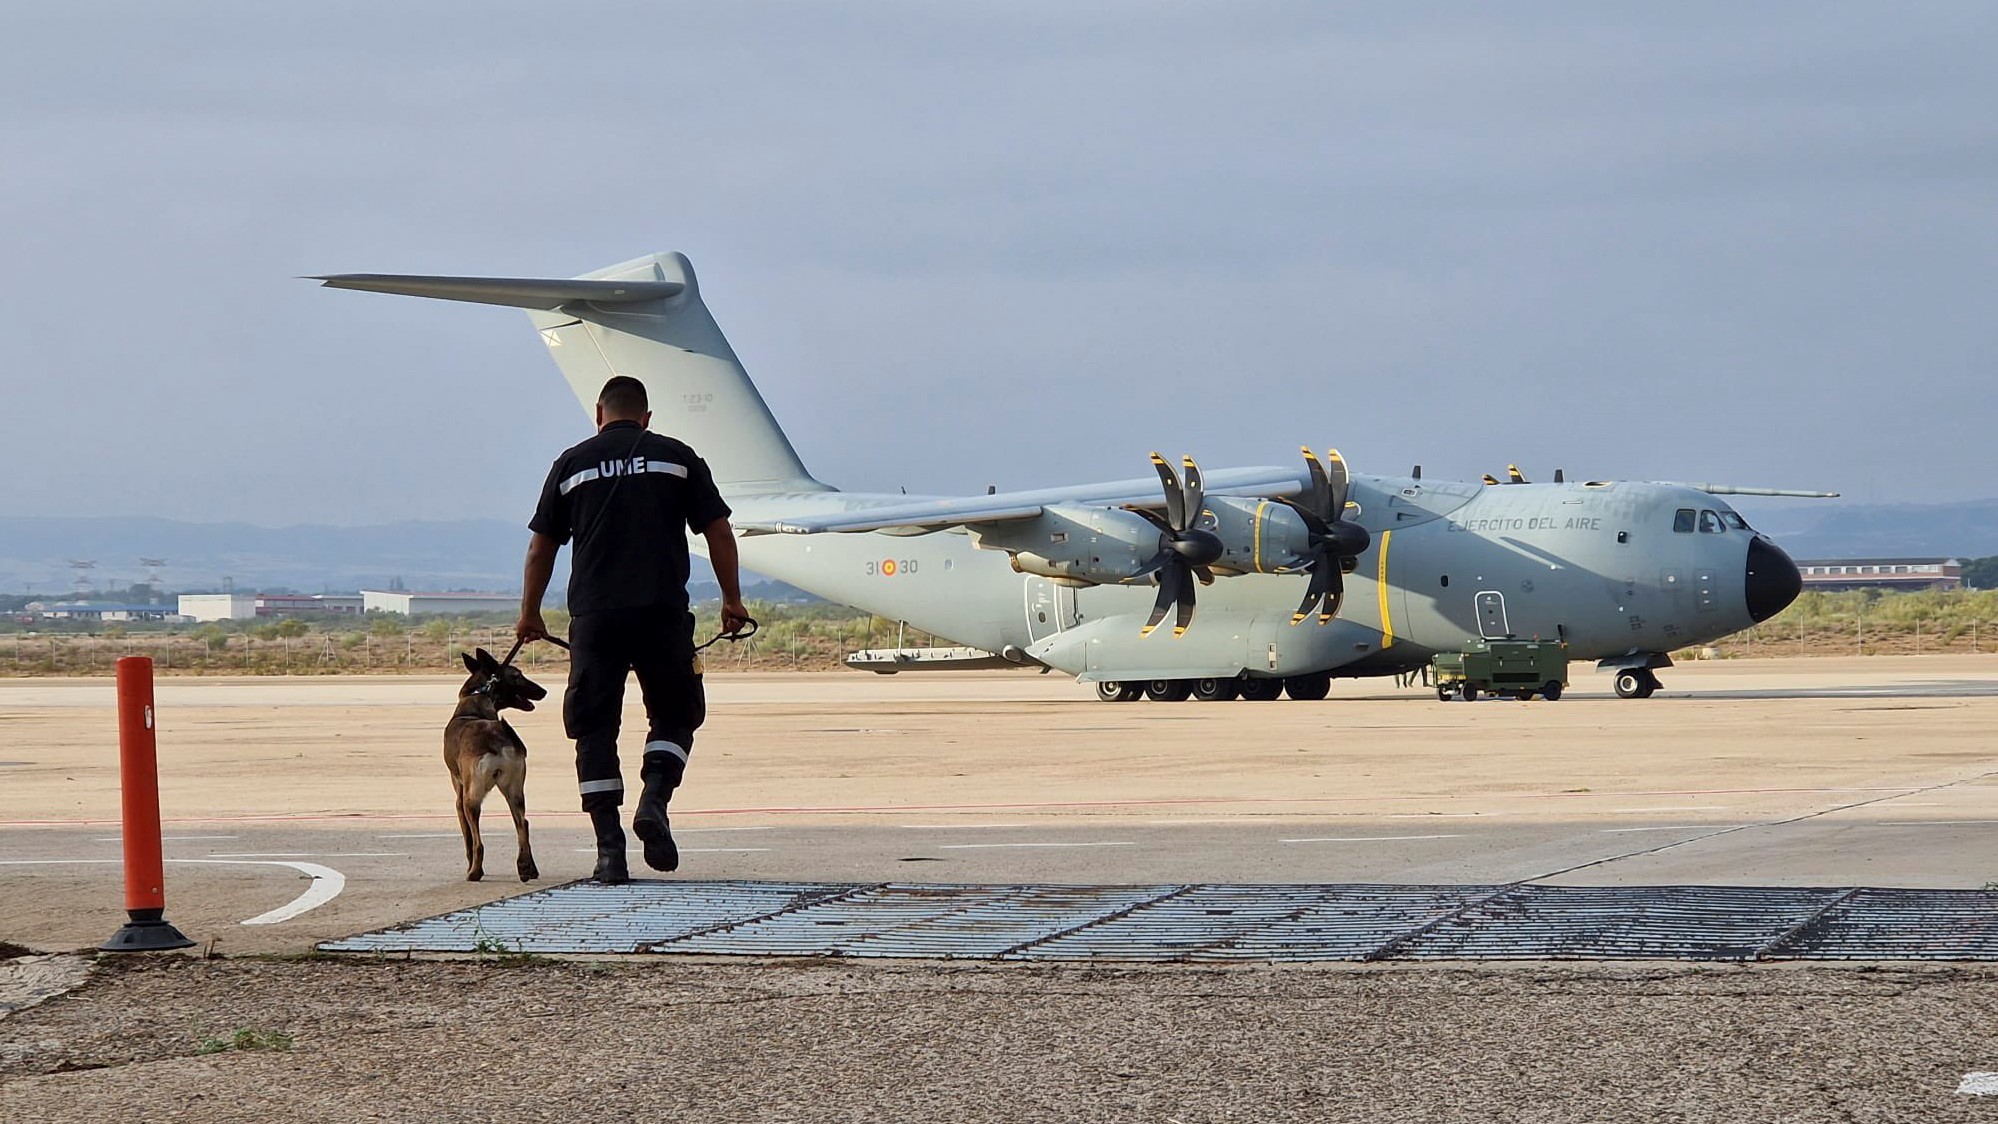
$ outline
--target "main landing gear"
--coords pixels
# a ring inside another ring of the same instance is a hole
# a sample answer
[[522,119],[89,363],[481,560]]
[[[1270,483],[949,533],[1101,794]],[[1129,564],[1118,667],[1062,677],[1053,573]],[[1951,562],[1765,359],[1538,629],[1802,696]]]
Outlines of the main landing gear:
[[1641,699],[1650,697],[1662,685],[1655,674],[1648,668],[1618,670],[1614,683],[1614,691],[1619,698],[1634,698]]
[[1133,682],[1099,681],[1095,685],[1097,699],[1107,702],[1129,702],[1144,698],[1159,702],[1177,702],[1190,698],[1205,702],[1245,701],[1270,701],[1286,695],[1293,700],[1313,701],[1325,699],[1329,695],[1331,676],[1323,673],[1285,678],[1241,678],[1165,679]]

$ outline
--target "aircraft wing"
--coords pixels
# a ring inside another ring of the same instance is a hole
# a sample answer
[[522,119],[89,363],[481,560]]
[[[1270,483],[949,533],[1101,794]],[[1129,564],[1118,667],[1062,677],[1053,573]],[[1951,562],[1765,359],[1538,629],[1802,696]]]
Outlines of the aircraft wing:
[[1840,498],[1840,492],[1782,489],[1714,483],[1660,482],[1673,486],[1684,487],[1714,495],[1735,495],[1792,498],[1810,498],[1819,499]]
[[[1146,478],[969,497],[948,497],[763,521],[737,520],[734,525],[748,532],[802,534],[907,529],[940,529],[951,526],[1036,518],[1048,505],[1067,504],[1102,507],[1159,508],[1165,506],[1158,478]],[[1222,469],[1204,476],[1205,492],[1209,495],[1279,497],[1297,494],[1304,489],[1297,470],[1274,467]]]

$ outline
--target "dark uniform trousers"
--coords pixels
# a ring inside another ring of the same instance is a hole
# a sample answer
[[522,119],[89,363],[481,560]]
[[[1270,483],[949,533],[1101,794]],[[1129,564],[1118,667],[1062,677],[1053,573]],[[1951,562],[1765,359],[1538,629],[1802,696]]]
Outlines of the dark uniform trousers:
[[682,609],[647,609],[579,613],[571,618],[571,669],[563,706],[566,732],[576,743],[578,780],[584,812],[620,806],[624,789],[617,752],[626,675],[634,671],[637,676],[650,723],[640,776],[648,782],[655,772],[664,773],[669,787],[680,784],[695,733],[706,717],[703,679],[696,669],[692,614]]

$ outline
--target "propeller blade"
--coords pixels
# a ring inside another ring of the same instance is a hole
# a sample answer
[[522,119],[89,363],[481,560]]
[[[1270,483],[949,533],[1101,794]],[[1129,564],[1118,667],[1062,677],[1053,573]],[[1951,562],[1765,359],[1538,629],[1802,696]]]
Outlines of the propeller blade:
[[1342,519],[1347,504],[1350,480],[1347,465],[1339,451],[1335,448],[1328,451],[1327,464],[1327,472],[1331,495],[1331,503],[1325,515],[1329,522]]
[[1214,584],[1215,579],[1215,575],[1211,568],[1204,566],[1194,567],[1194,573],[1199,579],[1202,584],[1209,585]]
[[1321,552],[1311,570],[1306,594],[1290,621],[1293,626],[1303,622],[1324,597],[1328,582],[1327,571],[1337,569],[1337,560],[1326,553]]
[[1321,626],[1328,624],[1335,618],[1343,602],[1344,593],[1343,582],[1343,568],[1335,559],[1330,569],[1328,585],[1328,598],[1321,607],[1318,623]]
[[1512,484],[1523,484],[1528,482],[1516,464],[1508,464],[1507,468],[1508,472],[1508,482]]
[[1186,509],[1184,522],[1176,526],[1175,530],[1184,531],[1191,529],[1202,516],[1204,503],[1204,489],[1200,472],[1194,460],[1189,456],[1183,456],[1183,468],[1184,494],[1183,499]]
[[1175,576],[1179,572],[1178,567],[1168,566],[1160,574],[1157,598],[1152,612],[1146,624],[1141,630],[1141,637],[1149,636],[1163,620],[1176,599],[1175,592]]
[[1172,634],[1175,639],[1186,635],[1186,626],[1193,623],[1193,575],[1181,569],[1179,576],[1179,622],[1173,626]]
[[1185,504],[1180,482],[1167,461],[1155,450],[1151,455],[1152,462],[1160,478],[1166,505],[1168,527],[1177,532],[1186,528]]
[[1489,486],[1495,486],[1500,483],[1496,478],[1489,474],[1484,474],[1482,477],[1483,484]]
[[1311,513],[1322,519],[1336,518],[1336,513],[1330,509],[1330,487],[1325,470],[1312,449],[1306,446],[1302,449],[1310,479],[1310,485],[1304,496],[1298,498],[1298,506],[1309,509]]

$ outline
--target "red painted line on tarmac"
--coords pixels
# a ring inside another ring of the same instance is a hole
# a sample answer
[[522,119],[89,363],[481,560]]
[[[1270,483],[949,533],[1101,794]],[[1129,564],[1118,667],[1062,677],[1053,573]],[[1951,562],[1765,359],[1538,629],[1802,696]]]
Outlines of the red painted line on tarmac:
[[[888,814],[925,811],[981,811],[1220,805],[1325,804],[1397,801],[1460,801],[1470,799],[1556,799],[1745,794],[1818,794],[1900,792],[1902,787],[1843,787],[1839,788],[1756,788],[1444,795],[1430,794],[1395,794],[1367,797],[1191,798],[975,803],[829,806],[781,806],[676,810],[675,815],[700,816],[845,814]],[[162,822],[176,824],[420,821],[451,822],[455,817],[446,813],[282,813],[203,817],[174,817]],[[73,827],[117,825],[117,819],[38,819],[0,821],[0,827]],[[535,811],[537,819],[552,816],[583,818],[583,812]]]

